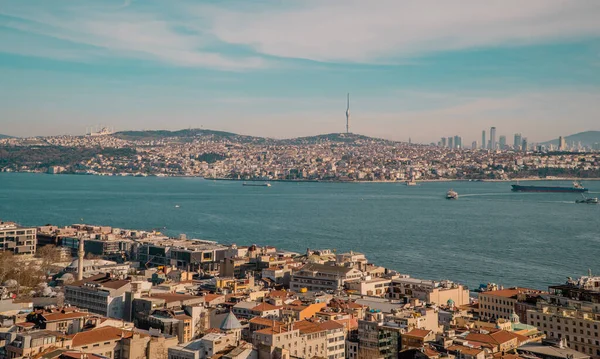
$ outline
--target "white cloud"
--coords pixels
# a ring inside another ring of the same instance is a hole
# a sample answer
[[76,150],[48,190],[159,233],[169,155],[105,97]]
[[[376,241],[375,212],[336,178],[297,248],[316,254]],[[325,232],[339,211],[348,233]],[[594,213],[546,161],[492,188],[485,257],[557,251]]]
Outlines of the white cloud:
[[281,57],[311,59],[319,61],[390,62],[399,57],[430,52],[487,46],[525,44],[556,39],[600,35],[600,1],[594,0],[460,0],[450,1],[428,0],[378,0],[374,1],[354,0],[308,0],[294,3],[293,7],[283,5],[280,1],[243,9],[227,9],[203,6],[196,6],[197,13],[210,14],[212,21],[212,32],[220,39],[228,43],[248,46],[261,53]]
[[73,57],[74,52],[82,59],[91,59],[96,55],[89,50],[102,49],[115,58],[124,57],[138,59],[149,59],[177,66],[204,67],[234,70],[258,68],[265,66],[265,61],[259,57],[240,57],[228,56],[206,50],[207,39],[201,34],[189,34],[175,30],[177,22],[164,19],[156,7],[151,13],[134,10],[133,6],[114,8],[90,6],[79,6],[75,7],[40,9],[33,7],[8,7],[0,10],[0,14],[12,18],[3,25],[7,28],[36,36],[61,40],[72,45],[84,45],[88,48],[57,49],[56,44],[48,43],[41,47],[35,41],[27,41],[5,44],[1,50],[5,52],[36,55],[52,58],[59,57],[56,51],[66,51],[65,58]]

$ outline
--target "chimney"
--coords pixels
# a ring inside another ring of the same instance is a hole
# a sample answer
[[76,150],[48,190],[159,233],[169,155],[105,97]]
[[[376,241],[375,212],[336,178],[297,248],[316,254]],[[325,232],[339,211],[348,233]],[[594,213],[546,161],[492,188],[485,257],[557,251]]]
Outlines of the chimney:
[[82,236],[79,240],[78,257],[78,265],[77,280],[80,280],[79,281],[83,279],[84,261],[84,257],[85,253],[84,248],[84,239]]

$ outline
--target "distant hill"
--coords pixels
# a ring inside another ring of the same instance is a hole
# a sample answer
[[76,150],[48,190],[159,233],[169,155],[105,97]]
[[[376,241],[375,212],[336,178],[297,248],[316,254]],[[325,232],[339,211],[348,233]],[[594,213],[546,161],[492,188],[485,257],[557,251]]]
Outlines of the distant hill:
[[[600,131],[587,131],[579,133],[570,135],[565,137],[565,139],[568,144],[581,142],[582,146],[588,146],[590,147],[596,143],[600,143]],[[552,145],[559,146],[559,138],[542,143],[545,145],[554,144]]]
[[156,140],[172,138],[177,138],[183,140],[191,140],[197,138],[202,138],[214,140],[229,140],[233,142],[249,143],[250,142],[267,142],[265,138],[242,135],[229,132],[200,129],[185,129],[183,130],[172,131],[164,130],[138,131],[124,131],[115,133],[113,136],[127,140]]
[[375,138],[357,134],[335,133],[331,133],[329,134],[325,134],[313,136],[303,137],[281,140],[281,142],[288,144],[311,144],[327,142],[342,143],[370,142],[390,143],[394,142],[386,140]]
[[11,136],[0,134],[0,139],[11,138],[13,137]]
[[230,132],[199,129],[186,129],[174,131],[162,130],[138,131],[124,131],[115,133],[113,136],[127,140],[152,140],[175,139],[179,141],[189,141],[200,138],[215,140],[228,140],[232,142],[243,143],[259,143],[302,144],[311,144],[327,142],[340,143],[374,142],[383,143],[394,143],[391,141],[355,134],[334,133],[280,140],[276,139],[235,134]]

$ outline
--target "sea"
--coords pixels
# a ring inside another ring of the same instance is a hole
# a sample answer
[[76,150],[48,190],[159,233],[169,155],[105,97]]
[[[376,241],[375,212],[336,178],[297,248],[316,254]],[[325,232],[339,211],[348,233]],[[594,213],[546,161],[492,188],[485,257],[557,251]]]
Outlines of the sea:
[[[472,290],[490,282],[505,286],[522,286],[541,289],[566,282],[567,277],[586,276],[589,270],[600,275],[600,205],[575,204],[580,195],[572,193],[513,193],[509,182],[423,182],[416,186],[407,186],[402,183],[359,183],[273,182],[271,187],[248,187],[237,181],[216,181],[199,178],[165,177],[121,177],[16,173],[0,173],[0,219],[30,226],[49,224],[64,226],[75,223],[86,223],[132,229],[157,230],[172,236],[186,234],[188,238],[211,240],[226,244],[272,246],[301,253],[309,249],[334,249],[338,252],[352,251],[364,253],[370,261],[416,278],[441,280],[448,279],[468,285]],[[590,196],[600,196],[600,181],[583,182],[590,190]],[[445,195],[450,188],[459,193],[459,200],[446,200]],[[569,181],[529,182],[527,184],[570,185]]]

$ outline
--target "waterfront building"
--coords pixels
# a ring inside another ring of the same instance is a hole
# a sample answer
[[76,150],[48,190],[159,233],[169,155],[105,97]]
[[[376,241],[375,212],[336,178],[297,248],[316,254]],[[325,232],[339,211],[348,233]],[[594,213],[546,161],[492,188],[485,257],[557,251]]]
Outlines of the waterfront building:
[[33,256],[36,251],[36,245],[37,241],[36,236],[36,228],[22,227],[13,222],[6,222],[0,221],[0,252],[9,251],[17,255],[26,255]]
[[537,326],[539,330],[544,332],[549,339],[565,340],[568,347],[587,355],[594,359],[600,359],[600,278],[589,275],[576,280],[569,280],[565,285],[549,286],[550,295],[544,300],[538,301],[536,308],[527,311],[529,324]]
[[113,278],[108,274],[101,274],[84,279],[65,286],[65,303],[86,309],[91,312],[112,318],[126,319],[126,310],[125,303],[126,293],[131,290],[130,280]]
[[353,267],[339,266],[312,263],[308,263],[300,269],[292,274],[290,285],[291,290],[298,291],[304,288],[309,291],[334,291],[343,288],[346,282],[360,279],[364,275],[361,271]]
[[142,266],[151,267],[170,265],[180,269],[184,269],[190,271],[202,271],[218,273],[219,269],[220,263],[225,257],[228,247],[210,241],[179,239],[146,238],[135,241],[134,250]]
[[[503,319],[510,320],[513,313],[519,312],[521,318],[525,314],[518,305],[521,302],[525,302],[529,297],[527,296],[543,294],[543,292],[538,290],[526,288],[514,287],[515,288],[481,291],[478,296],[479,308],[479,314],[482,319],[491,320]],[[528,324],[533,324],[530,323],[523,321]]]
[[445,305],[451,300],[453,305],[460,306],[469,304],[469,292],[468,288],[460,284],[449,281],[441,281],[425,280],[407,277],[396,278],[391,280],[388,298],[396,300],[403,300],[409,303],[411,298],[415,298],[426,303],[430,303],[440,305]]

